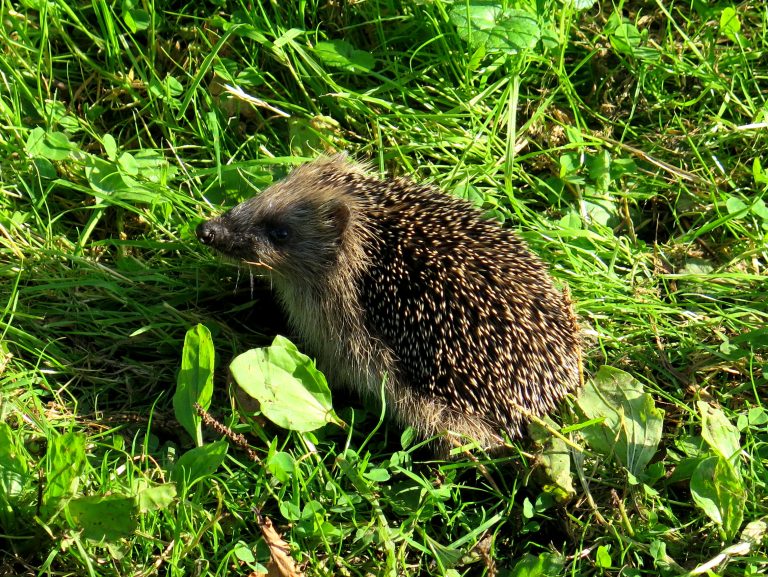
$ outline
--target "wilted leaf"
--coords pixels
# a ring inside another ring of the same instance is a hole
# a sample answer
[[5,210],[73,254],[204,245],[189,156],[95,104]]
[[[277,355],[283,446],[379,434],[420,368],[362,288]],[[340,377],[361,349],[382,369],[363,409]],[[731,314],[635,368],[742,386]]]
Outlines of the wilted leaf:
[[584,428],[582,432],[590,445],[599,452],[607,456],[612,455],[636,477],[640,477],[655,454],[661,437],[664,412],[656,407],[651,395],[643,391],[643,385],[626,372],[603,365],[592,380],[588,382],[577,400],[577,405],[588,419],[605,419],[600,423]]
[[[561,439],[551,434],[542,426],[536,423],[529,423],[528,430],[531,438],[543,447],[537,459],[537,466],[534,471],[537,476],[537,482],[547,494],[551,495],[558,503],[564,503],[574,497],[576,493],[572,481],[570,452],[566,443]],[[545,422],[549,422],[549,418],[544,418]],[[552,421],[553,428],[558,428]]]
[[299,571],[294,560],[290,555],[290,545],[280,537],[280,536],[275,530],[270,519],[265,517],[259,520],[259,526],[263,537],[270,551],[270,561],[267,567],[269,571],[268,575],[276,577],[303,577],[304,573]]
[[313,361],[299,351],[294,344],[284,337],[277,336],[270,347],[250,350],[236,357],[229,366],[234,379],[243,390],[259,402],[263,414],[277,425],[290,430],[305,432],[317,429],[328,423],[343,424],[333,411],[331,400],[331,394],[323,374],[317,370]]

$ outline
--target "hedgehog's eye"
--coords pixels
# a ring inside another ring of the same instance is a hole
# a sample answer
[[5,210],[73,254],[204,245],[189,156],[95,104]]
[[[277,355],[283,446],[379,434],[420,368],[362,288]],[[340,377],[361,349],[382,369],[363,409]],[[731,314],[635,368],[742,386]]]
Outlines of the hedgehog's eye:
[[290,232],[288,228],[284,226],[276,225],[272,225],[267,227],[266,231],[266,235],[273,244],[278,245],[282,245],[288,240],[290,236]]

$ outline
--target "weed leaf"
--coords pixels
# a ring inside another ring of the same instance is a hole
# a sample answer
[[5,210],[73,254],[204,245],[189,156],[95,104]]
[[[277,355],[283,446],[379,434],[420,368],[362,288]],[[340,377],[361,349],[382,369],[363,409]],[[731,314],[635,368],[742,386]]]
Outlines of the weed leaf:
[[175,485],[171,483],[165,483],[157,486],[151,486],[138,492],[137,495],[137,504],[140,512],[145,513],[149,511],[155,511],[167,509],[174,500],[177,494],[177,490]]
[[698,401],[697,406],[702,418],[702,436],[709,446],[713,450],[721,457],[735,465],[741,450],[739,439],[740,439],[740,433],[736,426],[729,421],[723,412],[719,409],[714,408],[704,401]]
[[314,48],[314,52],[317,57],[327,65],[344,69],[351,72],[361,71],[364,72],[371,72],[375,66],[375,61],[373,56],[368,52],[356,49],[352,44],[342,40],[334,40],[332,41],[322,41],[317,43]]
[[610,40],[612,45],[617,52],[631,56],[636,55],[636,52],[640,45],[642,38],[640,33],[635,25],[627,23],[621,23],[610,36]]
[[[542,448],[537,458],[537,466],[534,470],[537,480],[544,492],[551,495],[559,503],[565,503],[574,497],[576,492],[573,486],[571,468],[571,461],[569,449],[565,441],[553,435],[542,426],[535,423],[529,423],[528,430],[530,437]],[[546,416],[545,421],[556,429],[557,425]]]
[[199,404],[205,409],[209,409],[213,386],[214,358],[215,354],[209,329],[201,323],[186,332],[182,355],[182,364],[177,380],[177,386],[173,399],[173,405],[176,418],[200,447],[203,444],[200,419],[194,407],[195,403]]
[[535,47],[541,35],[540,27],[534,14],[518,9],[505,9],[498,3],[479,0],[474,0],[466,4],[460,3],[455,5],[449,13],[450,20],[455,26],[460,37],[467,42],[474,48],[482,46],[489,52],[493,51],[509,54],[516,54],[523,50]]
[[131,535],[137,527],[137,519],[138,509],[135,498],[118,495],[109,495],[105,496],[90,496],[80,497],[69,502],[68,510],[74,522],[83,532],[83,537],[97,542],[114,541]]
[[629,374],[616,368],[602,366],[592,380],[588,382],[577,401],[577,405],[588,419],[605,418],[602,422],[584,428],[583,433],[588,443],[597,451],[607,456],[613,455],[633,476],[640,477],[656,452],[661,436],[664,412],[656,407],[651,395],[643,391],[642,385]]
[[184,494],[197,481],[208,477],[214,474],[224,460],[227,452],[227,442],[222,440],[191,449],[181,456],[172,470],[171,479],[181,487],[180,493]]
[[296,465],[294,460],[290,453],[281,451],[277,451],[271,454],[270,454],[266,462],[266,466],[270,473],[282,483],[286,483],[290,481],[295,472]]
[[43,495],[43,518],[50,516],[74,496],[79,485],[81,475],[85,467],[86,458],[85,449],[85,436],[73,432],[56,437],[50,445],[47,452],[47,480]]
[[730,40],[734,42],[738,42],[738,36],[741,29],[741,23],[735,8],[731,6],[728,6],[723,9],[720,16],[719,27],[720,33],[725,36]]
[[40,157],[54,161],[60,161],[66,159],[74,148],[68,139],[66,135],[60,132],[53,132],[47,133],[43,128],[37,127],[30,132],[25,145],[25,152],[32,157]]
[[235,358],[230,365],[232,376],[241,388],[260,403],[262,413],[277,425],[290,430],[305,432],[317,429],[328,423],[342,424],[332,409],[331,394],[324,376],[315,366],[314,362],[305,355],[299,352],[295,345],[282,336],[277,336],[270,347],[249,350]]
[[22,496],[31,479],[28,470],[27,460],[22,457],[8,424],[0,422],[0,530],[7,533],[14,527],[16,518],[14,505],[17,499]]
[[551,553],[542,553],[537,556],[528,554],[518,561],[510,574],[510,577],[548,577],[561,574],[562,569],[564,565],[562,557]]
[[694,501],[706,514],[713,521],[719,525],[724,539],[730,541],[737,533],[742,523],[747,494],[741,476],[732,464],[726,459],[720,456],[715,456],[702,461],[693,473],[690,484],[692,494]]

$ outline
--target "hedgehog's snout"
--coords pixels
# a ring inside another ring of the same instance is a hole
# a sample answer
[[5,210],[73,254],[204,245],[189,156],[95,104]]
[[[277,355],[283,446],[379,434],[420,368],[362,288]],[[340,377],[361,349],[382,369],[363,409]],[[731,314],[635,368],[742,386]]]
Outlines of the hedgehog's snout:
[[230,235],[228,229],[217,219],[212,219],[199,224],[196,229],[196,235],[198,239],[202,244],[212,246],[215,248],[226,243],[228,238]]
[[225,217],[219,217],[200,223],[197,227],[195,233],[201,243],[214,249],[225,256],[237,259],[250,260],[255,259],[256,239],[253,233],[248,230],[242,230],[225,215]]

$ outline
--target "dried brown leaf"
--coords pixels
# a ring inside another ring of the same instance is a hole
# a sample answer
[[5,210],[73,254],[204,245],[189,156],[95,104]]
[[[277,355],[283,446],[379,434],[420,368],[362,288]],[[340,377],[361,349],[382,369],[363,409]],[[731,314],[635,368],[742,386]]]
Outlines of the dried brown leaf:
[[290,555],[290,546],[276,531],[273,526],[271,519],[264,517],[260,517],[258,521],[262,535],[269,548],[271,557],[270,561],[267,566],[268,572],[266,577],[304,577],[304,573],[297,568],[294,560]]

